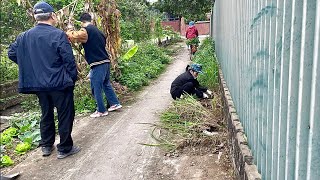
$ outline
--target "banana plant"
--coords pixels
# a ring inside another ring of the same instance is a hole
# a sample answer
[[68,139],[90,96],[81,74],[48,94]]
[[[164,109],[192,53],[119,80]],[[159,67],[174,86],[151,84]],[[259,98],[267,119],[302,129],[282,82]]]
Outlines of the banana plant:
[[138,46],[136,45],[130,49],[126,52],[127,53],[123,55],[122,59],[127,62],[136,54],[138,50]]

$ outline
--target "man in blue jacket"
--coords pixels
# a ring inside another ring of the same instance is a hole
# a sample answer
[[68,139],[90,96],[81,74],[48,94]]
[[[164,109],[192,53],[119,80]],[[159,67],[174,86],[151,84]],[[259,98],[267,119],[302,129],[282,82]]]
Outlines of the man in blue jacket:
[[80,151],[79,147],[73,145],[73,141],[71,135],[75,112],[74,107],[73,91],[77,75],[76,65],[71,46],[65,33],[61,30],[54,27],[57,22],[57,18],[55,14],[52,6],[45,2],[40,2],[34,5],[34,16],[37,22],[36,26],[21,34],[17,38],[15,42],[10,45],[8,53],[8,57],[13,61],[18,64],[19,70],[19,85],[18,89],[20,93],[31,94],[37,94],[42,113],[42,116],[40,124],[41,138],[40,146],[42,147],[43,156],[49,156],[54,148],[55,136],[54,107],[57,107],[58,119],[58,129],[60,137],[60,143],[57,145],[58,153],[57,159],[61,159]]

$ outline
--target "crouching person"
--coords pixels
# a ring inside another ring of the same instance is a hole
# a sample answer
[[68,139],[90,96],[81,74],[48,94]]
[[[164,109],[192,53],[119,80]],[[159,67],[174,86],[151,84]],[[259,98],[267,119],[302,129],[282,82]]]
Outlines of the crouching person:
[[203,73],[202,70],[202,66],[199,64],[191,64],[190,66],[188,65],[185,72],[177,77],[172,83],[171,86],[170,92],[173,99],[181,98],[184,93],[186,93],[190,95],[195,95],[199,98],[209,98],[208,94],[211,95],[213,93],[206,88],[205,87],[201,87],[197,79],[199,73]]

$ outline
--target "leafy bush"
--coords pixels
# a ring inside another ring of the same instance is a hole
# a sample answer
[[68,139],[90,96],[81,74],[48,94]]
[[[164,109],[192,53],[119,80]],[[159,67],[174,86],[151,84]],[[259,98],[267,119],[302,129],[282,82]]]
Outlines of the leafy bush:
[[157,77],[163,70],[166,64],[170,63],[170,59],[161,48],[153,44],[147,43],[143,43],[145,44],[140,44],[137,53],[133,57],[128,60],[124,60],[120,61],[119,66],[122,76],[118,79],[122,84],[127,86],[131,90],[138,90],[143,86],[148,84],[149,79]]
[[[17,64],[16,64],[12,61],[8,59],[7,55],[6,50],[2,50],[4,51],[1,51],[1,55],[0,70],[0,75],[1,73],[0,79],[0,83],[3,83],[18,79],[18,68]],[[6,49],[5,47],[4,49]]]
[[204,74],[200,74],[198,78],[200,84],[209,88],[213,88],[213,89],[218,87],[218,69],[219,71],[218,63],[215,57],[214,44],[213,40],[209,38],[205,40],[204,40],[203,44],[200,47],[195,56],[193,60],[196,63],[202,64],[203,66],[203,70]]
[[0,166],[3,167],[5,167],[13,165],[14,163],[11,158],[7,155],[2,155],[4,156],[1,156]]
[[29,113],[21,114],[16,114],[14,119],[11,121],[11,125],[12,127],[17,129],[17,134],[19,139],[23,142],[27,142],[34,147],[36,147],[41,139],[40,134],[40,125],[39,125],[41,114],[38,112],[27,112]]
[[121,38],[127,40],[133,40],[136,42],[141,42],[141,41],[149,39],[151,36],[151,29],[150,25],[153,17],[152,13],[153,13],[148,7],[145,2],[141,1],[133,0],[119,0],[118,2],[117,0],[119,11],[120,9],[121,15],[120,27],[121,29]]
[[22,142],[24,143],[20,143],[16,146],[15,151],[17,154],[22,155],[24,154],[31,149],[31,144],[30,144],[27,142]]
[[16,128],[12,127],[11,127],[7,129],[0,134],[0,142],[1,142],[0,144],[3,145],[11,145],[13,138],[13,137],[17,136],[18,132]]
[[1,133],[0,135],[0,139],[1,145],[6,145],[11,143],[12,141],[12,136],[9,135],[4,133]]
[[18,132],[16,128],[12,127],[11,127],[7,129],[2,133],[12,137],[17,136]]

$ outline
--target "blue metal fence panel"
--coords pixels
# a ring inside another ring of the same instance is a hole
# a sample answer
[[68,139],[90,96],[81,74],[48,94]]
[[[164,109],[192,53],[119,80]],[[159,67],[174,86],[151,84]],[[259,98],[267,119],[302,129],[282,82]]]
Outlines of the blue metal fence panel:
[[309,179],[320,179],[320,51],[320,0],[216,0],[212,16],[211,34],[215,40],[217,56],[223,73],[234,101],[237,111],[246,133],[248,141],[255,158],[255,162],[264,179],[289,179]]

